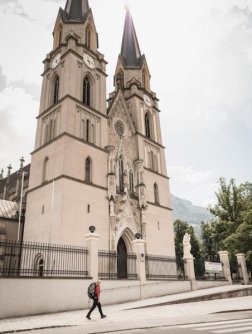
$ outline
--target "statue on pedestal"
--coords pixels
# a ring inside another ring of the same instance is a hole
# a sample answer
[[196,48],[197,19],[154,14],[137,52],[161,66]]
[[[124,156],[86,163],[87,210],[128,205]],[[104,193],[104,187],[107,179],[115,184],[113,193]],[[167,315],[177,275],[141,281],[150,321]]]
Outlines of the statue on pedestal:
[[190,241],[191,237],[190,234],[186,233],[185,234],[183,238],[183,258],[191,258],[193,257],[191,253],[191,245]]

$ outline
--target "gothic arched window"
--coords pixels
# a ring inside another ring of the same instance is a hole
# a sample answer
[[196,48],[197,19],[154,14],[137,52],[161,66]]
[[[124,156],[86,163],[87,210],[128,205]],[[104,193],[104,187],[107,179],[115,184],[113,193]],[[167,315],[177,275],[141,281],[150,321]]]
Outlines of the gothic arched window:
[[146,88],[146,75],[144,69],[142,72],[142,84],[143,88]]
[[152,137],[152,121],[151,117],[150,112],[147,112],[145,115],[145,129],[146,137],[151,139]]
[[89,106],[91,105],[91,87],[90,80],[88,76],[86,76],[83,81],[83,103]]
[[43,168],[42,181],[43,183],[48,181],[48,171],[49,163],[49,159],[50,158],[46,157],[43,164]]
[[154,187],[154,202],[155,204],[159,204],[159,193],[158,186],[155,182]]
[[59,39],[58,44],[60,45],[62,41],[62,28],[59,33]]
[[91,34],[90,29],[91,28],[87,27],[85,33],[85,44],[87,48],[90,48],[91,42]]
[[123,158],[124,157],[120,156],[119,161],[119,191],[122,192],[124,191],[124,165]]
[[63,27],[61,23],[60,23],[55,31],[54,40],[54,49],[58,48],[60,45],[62,41],[62,37]]
[[56,104],[58,102],[59,98],[59,77],[60,76],[56,75],[53,82],[53,104]]
[[133,173],[131,170],[129,173],[129,188],[130,194],[133,194],[134,192],[134,180]]
[[90,158],[87,158],[85,162],[85,181],[91,182],[91,173],[92,163]]

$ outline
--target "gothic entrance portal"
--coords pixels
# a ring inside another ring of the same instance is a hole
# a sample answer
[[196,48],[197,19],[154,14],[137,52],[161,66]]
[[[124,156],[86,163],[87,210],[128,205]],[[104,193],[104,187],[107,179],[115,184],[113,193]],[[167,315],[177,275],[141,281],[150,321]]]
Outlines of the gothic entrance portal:
[[121,238],[120,238],[118,243],[117,250],[117,277],[121,279],[126,278],[127,278],[127,248],[125,243],[123,239]]

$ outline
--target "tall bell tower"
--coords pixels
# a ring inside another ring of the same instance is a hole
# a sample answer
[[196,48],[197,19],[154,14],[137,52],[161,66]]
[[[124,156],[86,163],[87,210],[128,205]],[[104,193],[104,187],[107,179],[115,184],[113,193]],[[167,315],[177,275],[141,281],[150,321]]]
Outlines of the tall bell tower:
[[174,238],[169,183],[167,174],[164,150],[162,143],[158,103],[158,99],[155,93],[151,90],[150,79],[150,73],[145,56],[141,52],[131,14],[128,9],[126,15],[121,50],[119,55],[114,78],[115,90],[109,96],[109,106],[108,110],[109,126],[110,161],[108,179],[108,196],[113,204],[113,213],[110,217],[111,248],[115,250],[118,244],[130,250],[130,242],[136,233],[140,233],[146,241],[146,247],[149,254],[160,254],[175,257]]
[[24,240],[77,245],[83,245],[83,237],[88,231],[88,227],[100,223],[99,232],[102,236],[101,243],[107,245],[108,206],[107,195],[107,152],[105,148],[108,144],[108,125],[106,111],[106,62],[103,55],[98,51],[98,36],[92,12],[89,6],[88,0],[67,0],[64,11],[60,7],[53,32],[53,49],[45,58],[39,115],[37,117],[37,126],[35,146],[32,156],[24,236]]

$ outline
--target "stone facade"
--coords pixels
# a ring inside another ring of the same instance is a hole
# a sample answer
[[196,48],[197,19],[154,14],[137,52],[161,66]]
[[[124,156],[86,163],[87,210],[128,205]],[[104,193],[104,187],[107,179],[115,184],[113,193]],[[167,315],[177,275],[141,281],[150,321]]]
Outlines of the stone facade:
[[101,237],[99,241],[99,249],[117,251],[119,240],[123,240],[128,252],[133,252],[132,243],[136,233],[140,233],[145,241],[146,253],[175,257],[175,253],[170,193],[160,126],[157,95],[150,90],[150,75],[145,57],[141,56],[140,66],[131,68],[126,64],[122,53],[119,57],[115,73],[115,91],[110,94],[107,109],[106,96],[106,62],[103,55],[97,49],[97,34],[92,12],[89,8],[79,23],[67,19],[66,11],[60,9],[54,29],[54,49],[45,57],[41,100],[36,133],[35,149],[32,155],[24,235],[24,240],[57,243],[82,246],[89,226],[93,225]]

